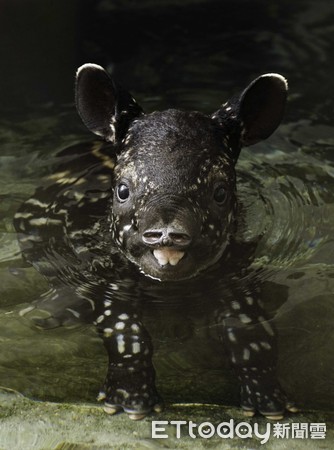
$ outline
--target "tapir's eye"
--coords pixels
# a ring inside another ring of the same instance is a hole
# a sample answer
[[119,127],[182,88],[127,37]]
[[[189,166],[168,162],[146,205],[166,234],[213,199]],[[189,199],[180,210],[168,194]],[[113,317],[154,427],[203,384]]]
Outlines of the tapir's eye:
[[120,184],[119,184],[116,191],[117,193],[117,198],[120,202],[124,202],[129,198],[130,192],[129,188],[126,184],[122,183]]
[[214,194],[214,200],[220,205],[221,205],[225,202],[227,195],[227,193],[224,185],[220,184],[219,184],[215,187]]

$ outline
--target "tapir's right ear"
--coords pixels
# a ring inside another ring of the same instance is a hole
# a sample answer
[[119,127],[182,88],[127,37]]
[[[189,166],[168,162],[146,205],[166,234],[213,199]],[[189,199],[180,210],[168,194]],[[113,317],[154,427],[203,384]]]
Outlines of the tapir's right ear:
[[141,108],[132,97],[129,93],[119,86],[115,84],[106,71],[100,66],[93,64],[85,64],[78,69],[76,76],[75,93],[76,107],[83,122],[91,132],[103,137],[106,140],[115,143],[123,138],[132,120],[143,113]]

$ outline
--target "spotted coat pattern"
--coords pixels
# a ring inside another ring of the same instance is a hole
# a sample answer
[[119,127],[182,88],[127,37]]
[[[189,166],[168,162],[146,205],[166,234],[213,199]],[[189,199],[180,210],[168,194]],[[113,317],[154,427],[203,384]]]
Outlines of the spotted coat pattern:
[[[153,410],[161,411],[162,401],[155,387],[155,372],[152,362],[153,346],[142,319],[142,303],[152,287],[163,297],[188,292],[188,299],[195,288],[204,298],[209,290],[216,301],[215,320],[232,366],[241,384],[241,404],[246,414],[253,415],[257,411],[272,417],[279,417],[289,405],[275,375],[276,357],[276,332],[266,317],[260,302],[259,286],[246,279],[251,253],[248,247],[237,242],[238,218],[235,166],[241,147],[252,144],[269,136],[279,124],[284,108],[287,87],[284,78],[276,74],[263,75],[251,83],[240,95],[233,98],[212,115],[170,109],[166,111],[145,114],[132,97],[112,80],[102,67],[87,63],[78,70],[76,85],[76,101],[79,114],[88,128],[106,141],[77,145],[59,155],[62,162],[59,167],[20,208],[14,220],[24,256],[49,280],[50,290],[36,304],[50,313],[49,318],[37,320],[37,325],[46,328],[67,324],[78,319],[93,322],[102,338],[109,357],[107,376],[98,398],[105,401],[105,409],[110,415],[123,409],[133,419],[140,419]],[[229,279],[229,293],[221,289],[224,279]]]

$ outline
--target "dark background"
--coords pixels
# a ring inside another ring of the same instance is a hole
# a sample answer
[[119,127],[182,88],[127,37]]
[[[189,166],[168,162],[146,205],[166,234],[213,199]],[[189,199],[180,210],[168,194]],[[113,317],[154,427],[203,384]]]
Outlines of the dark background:
[[[306,0],[166,0],[159,1],[147,0],[136,1],[131,0],[0,0],[0,111],[35,107],[39,105],[60,105],[73,102],[73,79],[76,68],[84,62],[98,63],[110,69],[119,81],[138,96],[146,100],[146,109],[168,106],[177,106],[210,111],[223,101],[225,96],[239,90],[253,78],[263,72],[280,72],[290,80],[290,100],[296,102],[289,109],[289,118],[294,119],[301,116],[331,120],[333,109],[333,61],[334,39],[333,34],[334,8],[331,0],[310,1]],[[221,92],[221,97],[217,99],[217,92]]]

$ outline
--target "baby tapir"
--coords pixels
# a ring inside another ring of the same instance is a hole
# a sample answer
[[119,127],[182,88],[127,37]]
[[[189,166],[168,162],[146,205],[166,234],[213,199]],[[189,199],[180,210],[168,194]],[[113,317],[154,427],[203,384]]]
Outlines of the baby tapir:
[[[104,141],[74,146],[62,154],[62,165],[16,213],[15,222],[24,256],[49,280],[51,290],[37,302],[38,307],[50,312],[48,319],[40,320],[38,324],[46,328],[64,324],[74,316],[93,321],[100,333],[109,356],[108,372],[98,400],[105,400],[105,410],[111,414],[124,410],[133,419],[140,419],[152,411],[160,411],[163,403],[156,390],[151,340],[141,318],[141,305],[152,286],[162,295],[191,296],[194,289],[205,298],[206,292],[217,299],[219,305],[215,317],[231,363],[241,385],[241,407],[250,417],[257,411],[271,418],[281,418],[285,410],[295,411],[293,404],[289,402],[276,379],[276,334],[259,304],[260,288],[247,274],[250,258],[246,248],[237,242],[238,218],[235,166],[242,146],[251,145],[270,136],[281,122],[287,94],[287,82],[279,74],[265,74],[256,79],[240,94],[224,104],[211,115],[174,109],[146,114],[129,93],[114,82],[103,68],[94,64],[84,64],[76,74],[76,105],[84,124]],[[222,287],[228,281],[229,295]]]

